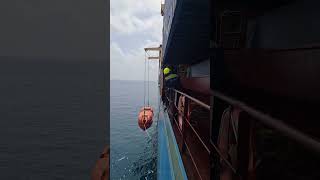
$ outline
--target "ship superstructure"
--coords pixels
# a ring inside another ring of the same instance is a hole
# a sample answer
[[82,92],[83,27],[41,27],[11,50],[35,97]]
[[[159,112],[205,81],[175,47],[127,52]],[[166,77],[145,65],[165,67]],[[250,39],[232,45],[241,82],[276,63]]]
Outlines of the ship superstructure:
[[[319,132],[316,120],[320,97],[318,92],[320,92],[320,64],[318,60],[320,35],[319,36],[320,25],[315,18],[320,15],[316,8],[318,1],[295,1],[289,0],[273,1],[236,1],[232,0],[226,1],[218,0],[214,1],[204,0],[195,1],[189,0],[167,0],[161,7],[161,13],[163,17],[163,42],[161,46],[159,55],[160,69],[168,65],[175,67],[181,80],[182,89],[168,89],[165,84],[161,70],[159,76],[160,91],[163,104],[163,112],[167,118],[162,122],[170,131],[160,131],[159,136],[167,137],[166,142],[171,141],[166,151],[170,166],[171,177],[177,179],[184,177],[190,179],[219,179],[223,180],[242,179],[268,179],[272,178],[289,179],[318,179],[316,164],[320,158],[316,156],[320,151]],[[304,166],[300,161],[305,161],[309,166]],[[175,172],[179,172],[179,178],[175,177]],[[297,158],[298,154],[303,154],[302,158]],[[182,175],[185,170],[186,177]]]

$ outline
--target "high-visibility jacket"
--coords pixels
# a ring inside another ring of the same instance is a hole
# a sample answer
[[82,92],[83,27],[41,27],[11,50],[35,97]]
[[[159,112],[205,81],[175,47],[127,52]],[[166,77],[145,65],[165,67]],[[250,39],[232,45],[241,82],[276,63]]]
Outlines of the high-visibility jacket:
[[171,74],[167,74],[165,77],[166,82],[167,80],[172,79],[178,77],[178,75],[176,74],[170,73]]

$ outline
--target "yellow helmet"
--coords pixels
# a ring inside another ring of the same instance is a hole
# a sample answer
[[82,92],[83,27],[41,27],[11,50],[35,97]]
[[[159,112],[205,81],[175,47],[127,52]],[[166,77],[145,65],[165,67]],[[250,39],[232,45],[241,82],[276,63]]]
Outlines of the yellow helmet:
[[166,67],[166,69],[165,67],[163,71],[164,75],[166,75],[170,72],[170,68]]

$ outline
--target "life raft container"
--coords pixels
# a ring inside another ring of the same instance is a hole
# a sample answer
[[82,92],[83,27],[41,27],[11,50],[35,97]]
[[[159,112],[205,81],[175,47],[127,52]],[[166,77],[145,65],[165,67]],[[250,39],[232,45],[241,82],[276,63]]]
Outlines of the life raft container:
[[146,130],[147,129],[152,125],[153,119],[153,109],[151,107],[145,106],[147,107],[143,107],[140,111],[138,117],[138,122],[139,126],[142,130]]

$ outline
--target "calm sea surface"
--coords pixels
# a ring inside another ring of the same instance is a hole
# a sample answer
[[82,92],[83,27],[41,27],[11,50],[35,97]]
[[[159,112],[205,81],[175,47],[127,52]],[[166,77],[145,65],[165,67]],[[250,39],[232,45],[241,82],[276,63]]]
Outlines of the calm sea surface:
[[111,99],[110,109],[111,113],[110,131],[111,149],[111,179],[130,179],[128,180],[140,179],[144,180],[149,179],[156,179],[157,149],[157,124],[158,102],[158,87],[156,82],[150,82],[149,87],[149,96],[150,104],[154,109],[154,121],[151,127],[146,132],[141,130],[138,125],[138,121],[137,119],[140,108],[142,108],[144,103],[144,85],[143,81],[111,81],[110,95]]
[[90,179],[91,170],[94,164],[104,147],[109,135],[108,131],[109,127],[107,121],[108,114],[106,84],[109,80],[106,77],[105,62],[69,62],[47,61],[47,59],[39,59],[39,61],[2,58],[0,70],[0,180],[9,180],[13,179],[18,180],[85,180]]

